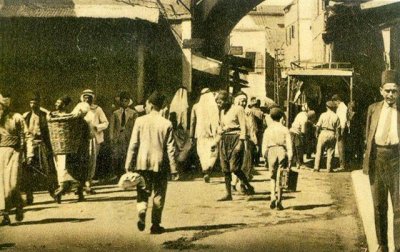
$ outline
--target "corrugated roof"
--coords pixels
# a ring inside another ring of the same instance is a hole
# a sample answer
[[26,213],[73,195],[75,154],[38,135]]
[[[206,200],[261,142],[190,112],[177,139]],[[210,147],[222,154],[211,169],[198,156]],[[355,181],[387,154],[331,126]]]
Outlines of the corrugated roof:
[[191,7],[190,6],[190,0],[179,0],[181,1],[173,0],[158,0],[158,4],[160,5],[160,10],[164,17],[171,20],[178,19],[189,19],[191,18],[191,14],[189,10],[187,8]]
[[120,18],[139,19],[157,23],[160,12],[168,19],[188,19],[192,16],[185,6],[189,6],[189,0],[182,0],[183,4],[175,0],[4,0],[4,2],[0,7],[0,17],[81,17],[104,18]]
[[261,5],[257,6],[257,11],[251,11],[250,14],[269,14],[284,15],[284,6],[274,5]]

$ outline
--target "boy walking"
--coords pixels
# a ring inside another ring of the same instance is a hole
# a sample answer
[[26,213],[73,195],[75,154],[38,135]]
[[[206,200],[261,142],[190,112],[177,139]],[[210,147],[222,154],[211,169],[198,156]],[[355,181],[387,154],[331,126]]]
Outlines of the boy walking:
[[283,210],[282,201],[282,188],[280,188],[280,170],[286,168],[290,168],[289,162],[292,158],[293,153],[292,148],[292,143],[290,134],[289,129],[281,124],[280,122],[284,115],[284,112],[279,108],[271,108],[270,115],[273,121],[269,127],[265,131],[263,137],[263,142],[262,146],[265,159],[268,160],[269,169],[271,178],[271,199],[270,208],[272,209],[277,208],[277,210]]

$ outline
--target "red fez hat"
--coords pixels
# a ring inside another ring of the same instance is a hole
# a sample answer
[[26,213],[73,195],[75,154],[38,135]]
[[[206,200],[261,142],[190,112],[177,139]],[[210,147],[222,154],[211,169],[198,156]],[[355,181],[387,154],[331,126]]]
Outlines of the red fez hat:
[[394,83],[398,85],[399,83],[399,73],[393,70],[386,70],[382,72],[381,86],[382,86],[387,83]]

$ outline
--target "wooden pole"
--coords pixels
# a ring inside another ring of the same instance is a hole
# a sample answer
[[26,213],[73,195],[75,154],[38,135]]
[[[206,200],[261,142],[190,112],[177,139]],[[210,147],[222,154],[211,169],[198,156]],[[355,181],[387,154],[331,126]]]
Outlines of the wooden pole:
[[289,74],[288,78],[287,89],[287,97],[286,106],[287,104],[286,112],[287,116],[286,121],[286,126],[289,127],[289,111],[290,113],[289,108],[290,95],[291,83],[291,77]]

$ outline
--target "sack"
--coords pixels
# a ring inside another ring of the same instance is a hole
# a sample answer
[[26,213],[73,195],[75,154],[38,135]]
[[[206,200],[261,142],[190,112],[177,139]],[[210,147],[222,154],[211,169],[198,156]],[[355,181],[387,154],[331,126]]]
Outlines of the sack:
[[281,169],[280,172],[280,177],[279,186],[283,189],[290,191],[294,191],[293,192],[297,190],[298,172],[294,171],[290,169]]
[[143,177],[139,174],[135,172],[128,172],[121,176],[121,177],[118,183],[118,187],[119,187],[125,190],[134,189],[135,189],[135,187],[139,186],[143,188],[145,187],[145,181]]

